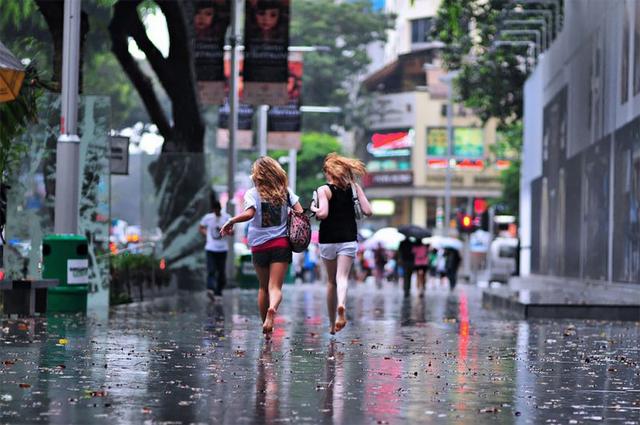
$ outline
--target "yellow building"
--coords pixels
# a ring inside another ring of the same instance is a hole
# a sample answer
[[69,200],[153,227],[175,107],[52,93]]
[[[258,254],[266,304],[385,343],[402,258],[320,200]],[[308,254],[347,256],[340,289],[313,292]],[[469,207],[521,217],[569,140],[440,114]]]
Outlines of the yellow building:
[[[410,223],[431,228],[443,227],[444,223],[445,186],[447,162],[447,103],[448,85],[441,80],[445,73],[437,64],[437,50],[425,49],[398,56],[397,60],[369,76],[363,83],[374,95],[367,127],[358,143],[357,152],[367,165],[368,175],[365,185],[368,197],[373,201],[376,212],[374,222],[375,227],[387,225],[395,226]],[[501,186],[499,179],[500,169],[508,166],[508,162],[494,153],[491,147],[496,141],[496,123],[492,119],[483,127],[481,120],[469,109],[454,103],[452,156],[450,163],[452,167],[451,190],[451,220],[455,219],[455,212],[460,210],[479,214],[485,208],[487,200],[501,196]]]

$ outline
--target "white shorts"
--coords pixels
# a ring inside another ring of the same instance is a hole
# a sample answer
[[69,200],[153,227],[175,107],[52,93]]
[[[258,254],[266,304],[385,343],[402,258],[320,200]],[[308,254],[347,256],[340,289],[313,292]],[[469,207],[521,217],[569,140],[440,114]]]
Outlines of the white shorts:
[[357,252],[358,246],[357,241],[350,241],[352,242],[335,243],[319,244],[320,250],[320,254],[323,259],[334,260],[340,255],[347,256],[355,258]]

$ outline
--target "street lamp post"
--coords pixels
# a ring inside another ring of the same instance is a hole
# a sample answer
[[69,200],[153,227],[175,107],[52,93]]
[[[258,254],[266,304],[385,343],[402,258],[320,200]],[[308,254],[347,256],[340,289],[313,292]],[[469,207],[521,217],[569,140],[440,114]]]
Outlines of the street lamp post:
[[77,126],[78,78],[80,51],[81,0],[65,0],[64,7],[63,51],[62,76],[62,99],[60,125],[60,134],[57,141],[56,157],[56,192],[54,208],[54,231],[58,234],[76,234],[78,230],[79,200],[79,169],[80,139],[77,133]]
[[[230,109],[228,125],[229,133],[227,176],[227,187],[228,198],[226,207],[227,213],[234,217],[235,214],[235,187],[236,159],[237,155],[236,146],[238,118],[238,92],[237,88],[239,73],[238,50],[238,41],[240,37],[238,29],[238,25],[240,13],[243,10],[244,0],[232,0],[231,5],[231,33],[230,37],[231,47],[231,69],[229,87],[230,91],[229,96],[229,103]],[[231,279],[233,275],[235,260],[234,247],[235,237],[231,236],[228,240],[228,251],[226,268],[227,274]]]
[[446,237],[449,233],[451,210],[451,185],[452,173],[451,169],[453,145],[453,80],[459,74],[459,70],[454,70],[441,77],[440,80],[447,84],[448,101],[447,104],[447,159],[445,187],[445,204],[444,233]]
[[269,105],[261,105],[257,107],[257,123],[258,131],[257,138],[258,152],[260,156],[265,156],[267,155],[268,115]]

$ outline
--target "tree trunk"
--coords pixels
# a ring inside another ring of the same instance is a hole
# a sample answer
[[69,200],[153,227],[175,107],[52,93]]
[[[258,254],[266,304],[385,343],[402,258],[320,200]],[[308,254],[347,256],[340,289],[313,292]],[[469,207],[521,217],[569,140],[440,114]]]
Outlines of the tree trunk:
[[[35,0],[36,4],[45,20],[52,38],[54,50],[53,55],[53,76],[52,81],[58,84],[58,88],[61,89],[61,81],[63,49],[64,13],[64,0]],[[79,92],[82,93],[83,81],[83,70],[85,43],[87,35],[90,29],[88,16],[86,12],[81,11],[80,44],[79,77]]]
[[[193,67],[191,38],[184,12],[184,3],[175,1],[157,1],[158,6],[165,16],[170,38],[170,54],[165,58],[149,39],[137,9],[142,0],[119,0],[113,7],[113,17],[109,26],[112,42],[112,50],[139,93],[152,120],[158,127],[164,141],[161,155],[149,168],[155,185],[158,202],[158,225],[163,233],[163,249],[160,255],[176,275],[181,287],[195,287],[202,285],[201,272],[202,265],[198,263],[196,255],[202,252],[201,241],[197,234],[198,222],[207,209],[208,190],[203,153],[204,128],[195,88],[195,73]],[[172,116],[170,120],[165,114],[154,90],[151,77],[145,74],[128,50],[128,37],[133,38],[138,46],[144,53],[153,71],[171,101]]]

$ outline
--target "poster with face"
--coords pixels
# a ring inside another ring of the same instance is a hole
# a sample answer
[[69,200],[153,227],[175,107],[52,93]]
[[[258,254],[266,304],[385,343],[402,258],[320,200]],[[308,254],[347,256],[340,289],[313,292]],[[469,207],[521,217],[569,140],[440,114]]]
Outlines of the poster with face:
[[301,144],[301,99],[303,68],[302,53],[291,53],[289,56],[288,67],[289,71],[288,75],[287,86],[288,103],[283,106],[273,106],[269,109],[267,125],[268,131],[267,143],[269,149],[299,149]]
[[245,85],[245,102],[254,105],[266,104],[271,105],[288,105],[287,82],[289,76],[288,63],[289,31],[290,0],[248,0],[245,7],[244,56],[246,65],[244,77]]
[[194,56],[196,76],[199,97],[201,102],[206,105],[221,104],[224,100],[225,77],[224,72],[224,52],[225,34],[230,21],[230,0],[209,0],[195,2],[192,22],[194,31]]

